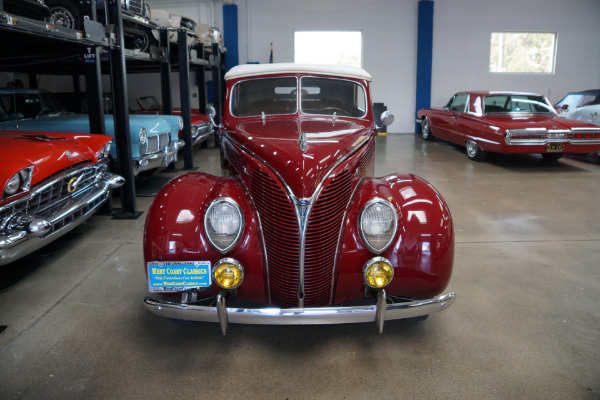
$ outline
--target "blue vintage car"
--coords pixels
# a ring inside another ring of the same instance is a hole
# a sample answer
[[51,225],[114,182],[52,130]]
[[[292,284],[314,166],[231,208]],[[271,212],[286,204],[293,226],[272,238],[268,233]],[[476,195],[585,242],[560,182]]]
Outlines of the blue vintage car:
[[[48,90],[32,89],[0,89],[0,130],[12,130],[78,133],[90,133],[89,115],[70,113]],[[181,117],[168,115],[130,115],[129,121],[131,137],[131,148],[135,175],[142,171],[150,170],[166,166],[177,160],[177,153],[184,146],[185,142],[179,139],[179,132],[183,126],[183,121]],[[115,137],[113,115],[105,115],[106,134]],[[116,159],[116,147],[112,146],[110,155],[112,159]]]

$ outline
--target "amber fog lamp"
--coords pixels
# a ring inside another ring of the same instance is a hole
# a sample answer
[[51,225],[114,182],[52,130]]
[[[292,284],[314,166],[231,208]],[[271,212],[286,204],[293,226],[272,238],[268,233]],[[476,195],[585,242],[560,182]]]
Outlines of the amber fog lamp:
[[244,270],[240,263],[233,259],[229,258],[226,258],[219,261],[212,269],[213,281],[220,287],[224,289],[235,289],[241,284],[244,278]]
[[393,278],[394,272],[390,262],[386,259],[381,257],[375,257],[367,262],[363,271],[363,277],[366,284],[370,287],[377,289],[383,288],[389,284]]
[[380,198],[375,198],[365,204],[360,214],[359,225],[359,231],[364,242],[369,249],[376,254],[383,252],[391,243],[396,233],[398,222],[398,217],[394,208],[390,202]]

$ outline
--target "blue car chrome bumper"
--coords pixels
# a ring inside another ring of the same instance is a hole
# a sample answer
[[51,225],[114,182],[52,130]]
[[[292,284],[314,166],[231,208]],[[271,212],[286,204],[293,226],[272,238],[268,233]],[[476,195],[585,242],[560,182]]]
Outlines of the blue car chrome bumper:
[[227,333],[228,323],[278,325],[309,325],[355,323],[376,322],[379,332],[383,332],[383,325],[385,320],[405,319],[424,316],[442,311],[450,306],[455,300],[455,293],[451,292],[431,299],[387,304],[385,291],[380,291],[377,300],[377,304],[364,306],[344,307],[293,308],[286,309],[274,308],[227,308],[224,296],[218,295],[216,301],[216,307],[183,304],[157,300],[146,296],[144,303],[151,312],[157,315],[170,318],[183,320],[219,323],[223,334]]

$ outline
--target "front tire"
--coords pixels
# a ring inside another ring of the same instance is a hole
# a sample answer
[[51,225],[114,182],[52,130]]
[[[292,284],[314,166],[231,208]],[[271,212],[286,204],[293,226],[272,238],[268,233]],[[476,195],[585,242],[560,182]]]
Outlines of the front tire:
[[83,29],[81,15],[77,5],[67,0],[47,0],[45,4],[49,7],[50,17],[47,18],[47,22],[55,26],[72,29],[81,30]]
[[435,138],[431,130],[428,119],[427,117],[423,117],[422,121],[421,122],[422,130],[421,134],[423,139],[427,141],[431,141]]
[[484,161],[487,156],[487,152],[482,150],[476,142],[469,140],[468,139],[465,143],[466,149],[467,154],[470,159],[476,161]]

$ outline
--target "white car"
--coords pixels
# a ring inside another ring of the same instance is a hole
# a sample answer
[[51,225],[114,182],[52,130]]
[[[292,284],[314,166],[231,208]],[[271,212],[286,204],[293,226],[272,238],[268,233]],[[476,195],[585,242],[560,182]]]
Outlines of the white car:
[[580,120],[598,125],[600,125],[600,120],[599,116],[600,110],[600,89],[594,89],[576,92],[570,92],[560,101],[554,106],[562,117]]
[[[173,28],[173,29],[169,31],[169,41],[172,43],[178,43],[178,36],[177,29],[185,29],[192,35],[188,35],[187,42],[188,47],[190,47],[196,42],[197,38],[195,37],[196,25],[197,25],[195,21],[187,17],[177,14],[172,13],[167,10],[161,9],[152,9],[151,16],[151,20],[160,26],[164,27]],[[157,31],[153,31],[156,40],[159,40],[160,33]]]

